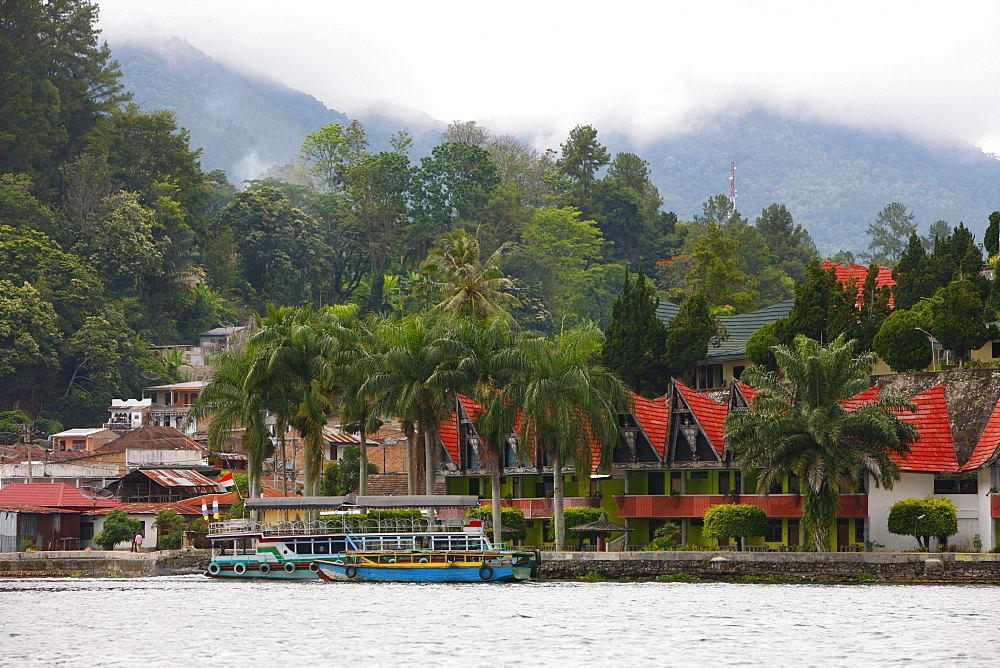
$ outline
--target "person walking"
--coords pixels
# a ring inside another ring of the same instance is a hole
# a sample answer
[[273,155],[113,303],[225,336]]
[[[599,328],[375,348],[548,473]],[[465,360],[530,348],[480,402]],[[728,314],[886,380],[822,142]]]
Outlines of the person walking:
[[132,542],[132,547],[131,552],[140,552],[142,545],[143,541],[143,537],[140,531],[136,533]]

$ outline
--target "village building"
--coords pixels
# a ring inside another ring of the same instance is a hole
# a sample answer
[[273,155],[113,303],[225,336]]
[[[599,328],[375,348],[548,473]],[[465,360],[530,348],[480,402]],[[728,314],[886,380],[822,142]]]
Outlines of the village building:
[[118,438],[120,434],[109,429],[101,427],[97,428],[82,428],[72,429],[53,434],[49,437],[53,450],[70,451],[94,451],[109,442]]
[[[18,551],[25,540],[29,539],[37,550],[70,550],[81,549],[83,542],[91,537],[85,533],[90,527],[80,519],[85,511],[104,510],[120,507],[118,502],[86,492],[66,483],[14,483],[0,489],[0,551]],[[14,549],[2,550],[3,545]]]

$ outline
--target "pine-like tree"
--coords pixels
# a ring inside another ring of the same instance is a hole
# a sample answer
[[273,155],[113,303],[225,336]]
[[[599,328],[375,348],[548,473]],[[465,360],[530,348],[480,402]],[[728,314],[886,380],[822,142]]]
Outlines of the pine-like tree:
[[660,302],[651,283],[641,269],[634,277],[626,272],[621,294],[615,300],[612,310],[612,321],[606,332],[601,358],[604,366],[618,374],[625,384],[641,395],[650,398],[662,395],[669,385],[670,377],[663,360],[666,351],[667,327],[655,314]]

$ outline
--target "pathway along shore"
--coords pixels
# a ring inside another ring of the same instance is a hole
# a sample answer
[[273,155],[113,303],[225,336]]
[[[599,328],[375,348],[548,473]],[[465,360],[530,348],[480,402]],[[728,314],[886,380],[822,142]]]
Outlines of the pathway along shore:
[[[981,583],[1000,584],[1000,554],[952,553],[836,553],[714,552],[671,551],[667,552],[543,552],[538,578],[548,580],[605,579],[618,580],[814,582],[908,582]],[[156,552],[94,551],[0,553],[0,577],[139,577],[204,573],[209,561],[208,550],[183,549]]]

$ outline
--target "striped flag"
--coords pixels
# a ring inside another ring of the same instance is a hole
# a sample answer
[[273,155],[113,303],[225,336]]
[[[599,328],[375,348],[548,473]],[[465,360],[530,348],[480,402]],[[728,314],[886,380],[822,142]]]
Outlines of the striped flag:
[[206,503],[203,502],[201,505],[201,509],[202,517],[207,520],[209,517]]
[[214,497],[212,506],[213,506],[212,512],[215,519],[220,519],[218,499]]
[[217,484],[227,490],[235,484],[234,478],[232,472],[228,471],[216,480]]

